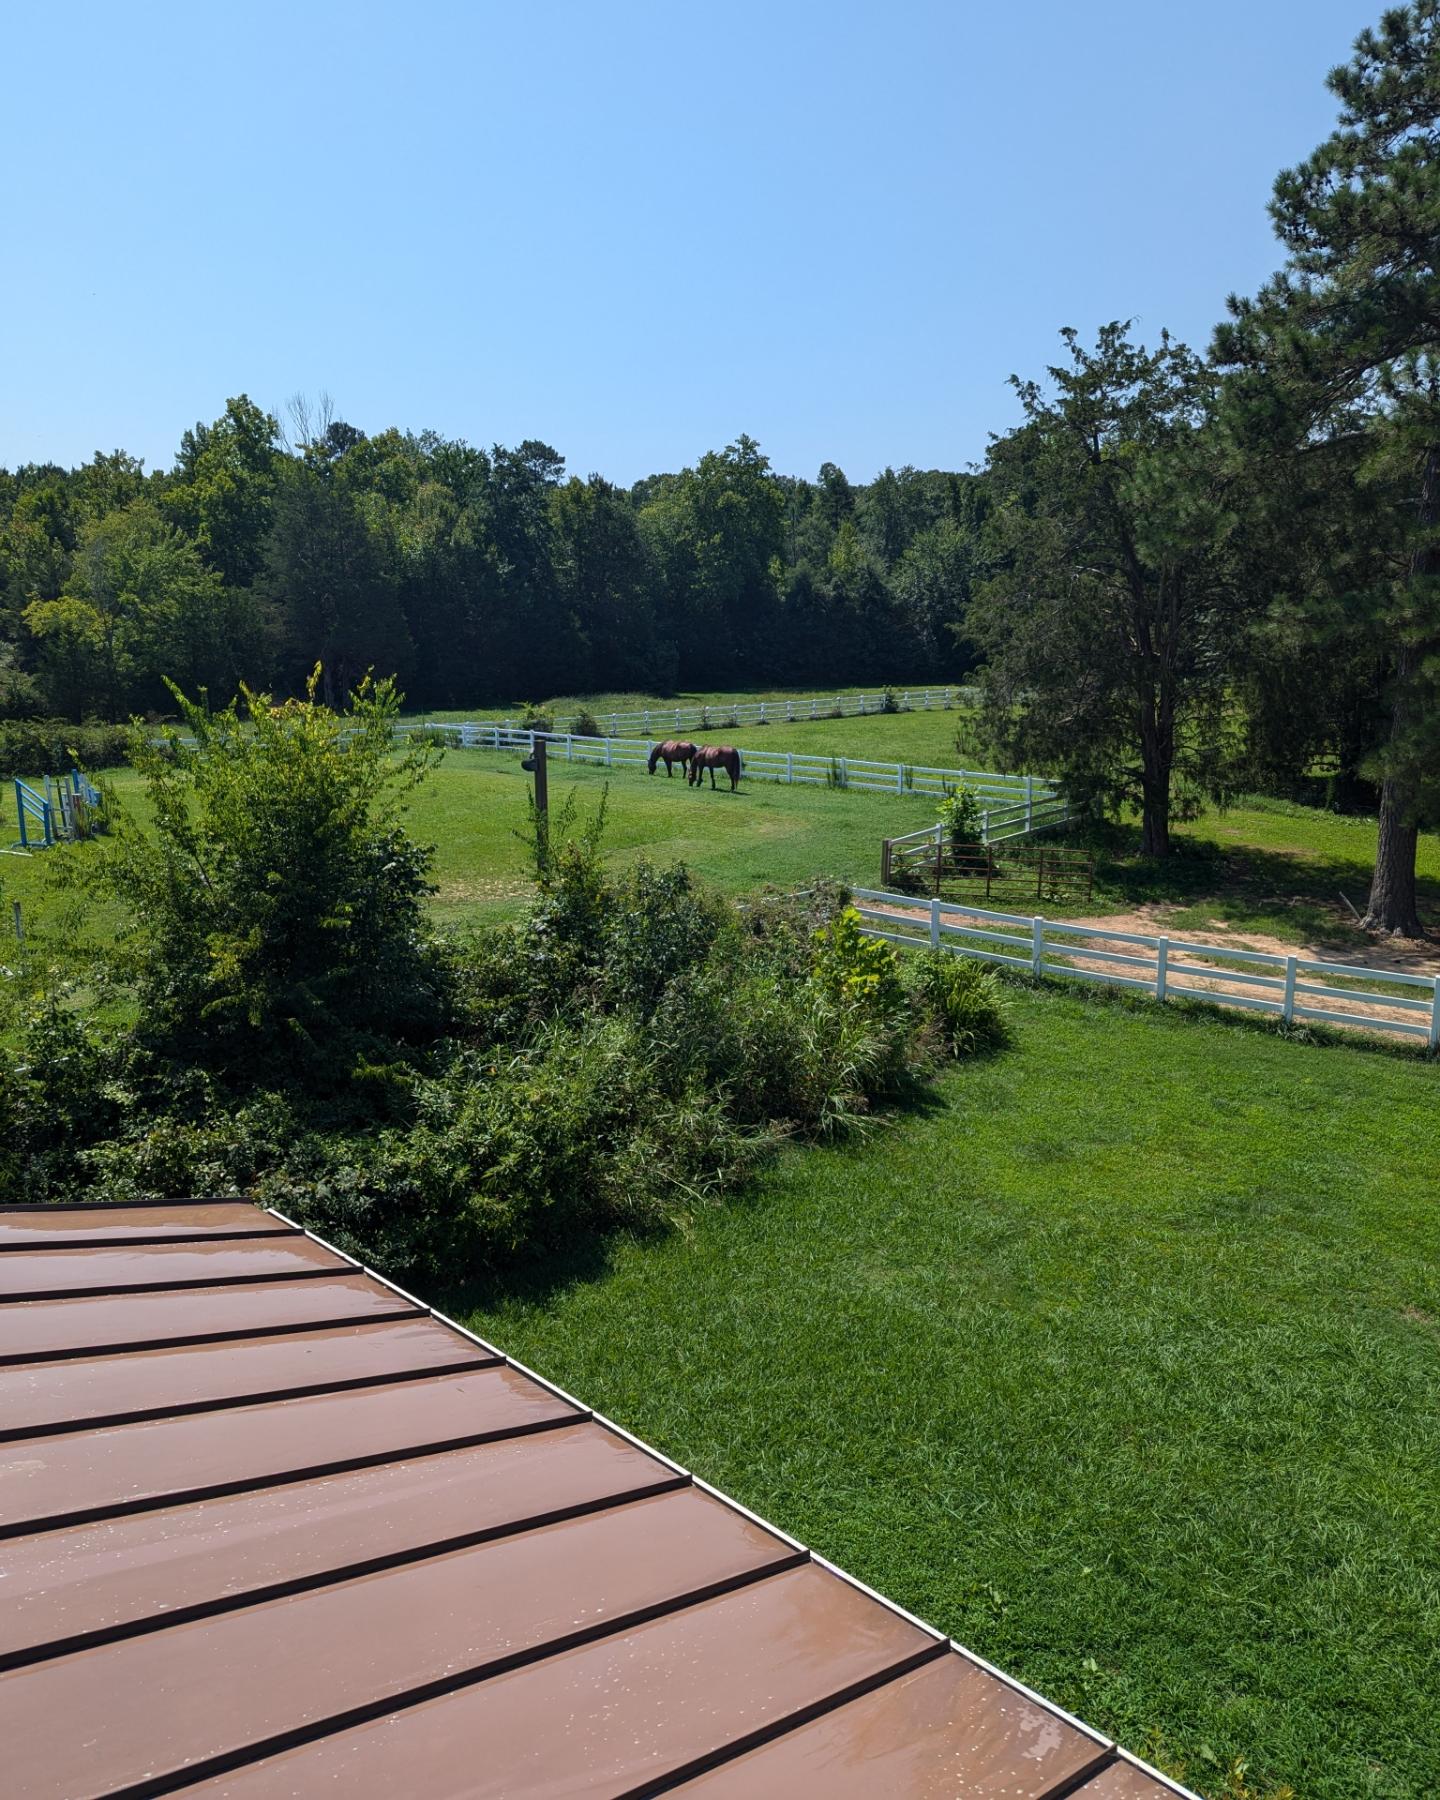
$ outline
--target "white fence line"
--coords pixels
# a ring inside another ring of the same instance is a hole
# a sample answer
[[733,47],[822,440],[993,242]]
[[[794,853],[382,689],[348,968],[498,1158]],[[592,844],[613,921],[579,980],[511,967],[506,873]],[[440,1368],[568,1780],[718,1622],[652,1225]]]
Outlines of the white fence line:
[[[790,784],[831,786],[858,791],[942,796],[964,783],[980,798],[990,841],[1026,835],[1027,831],[1065,822],[1071,815],[1055,784],[1038,777],[1006,775],[988,771],[937,768],[741,746],[740,752],[744,777]],[[545,738],[549,755],[558,760],[599,764],[606,767],[646,767],[655,740],[579,736],[550,732],[538,733],[494,722],[479,721],[460,724],[411,724],[409,732],[442,733],[458,740],[460,747],[532,753],[537,735]],[[938,826],[922,834],[932,841]]]
[[[929,946],[1025,974],[1117,986],[1141,992],[1159,1001],[1181,998],[1218,1006],[1248,1008],[1289,1022],[1308,1021],[1393,1033],[1424,1043],[1433,1052],[1440,1046],[1440,978],[1288,955],[1284,956],[1069,923],[880,891],[856,888],[853,896],[867,935],[904,947]],[[1136,973],[1110,972],[1119,967]]]
[[[610,737],[628,734],[650,736],[668,731],[733,729],[745,724],[791,723],[845,716],[874,716],[887,711],[887,694],[893,701],[892,711],[941,710],[980,703],[981,691],[978,687],[948,686],[937,688],[913,688],[751,701],[740,700],[603,712],[592,715]],[[514,728],[508,715],[497,722],[507,728]]]

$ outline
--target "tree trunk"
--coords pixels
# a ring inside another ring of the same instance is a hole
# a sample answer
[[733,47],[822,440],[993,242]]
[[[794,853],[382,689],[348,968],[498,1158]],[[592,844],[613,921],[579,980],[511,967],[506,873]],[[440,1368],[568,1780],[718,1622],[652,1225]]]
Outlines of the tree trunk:
[[[1416,938],[1423,937],[1416,897],[1417,824],[1414,817],[1412,785],[1403,774],[1405,743],[1414,704],[1409,684],[1421,658],[1411,643],[1402,643],[1396,661],[1390,740],[1400,766],[1392,766],[1382,785],[1376,863],[1363,926],[1397,936]],[[1430,448],[1424,459],[1417,523],[1420,535],[1411,559],[1409,577],[1412,587],[1433,576],[1440,557],[1435,544],[1436,527],[1440,522],[1440,450]]]
[[1416,882],[1417,826],[1406,822],[1404,796],[1396,779],[1389,776],[1382,786],[1376,861],[1366,914],[1362,922],[1365,928],[1417,939],[1423,935],[1417,909]]
[[1148,776],[1143,783],[1142,804],[1142,834],[1140,852],[1145,857],[1164,858],[1170,854],[1168,770],[1156,776],[1154,783]]
[[1173,706],[1170,697],[1162,688],[1158,696],[1149,692],[1142,698],[1139,717],[1141,758],[1142,827],[1141,854],[1146,857],[1165,858],[1170,854],[1169,812],[1174,739]]

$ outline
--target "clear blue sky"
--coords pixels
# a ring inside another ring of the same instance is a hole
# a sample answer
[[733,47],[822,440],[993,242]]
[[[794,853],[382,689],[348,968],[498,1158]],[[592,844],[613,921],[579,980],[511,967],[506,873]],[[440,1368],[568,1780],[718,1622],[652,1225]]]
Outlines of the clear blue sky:
[[1309,151],[1334,123],[1323,76],[1381,10],[1379,0],[1036,0],[1027,5],[931,0],[635,4],[635,0],[410,0],[410,4],[154,4],[10,8],[0,138],[6,173],[0,260],[0,463],[79,460],[119,446],[167,467],[184,428],[242,390],[277,412],[296,391],[331,393],[340,414],[362,428],[429,427],[479,443],[546,438],[575,470],[630,481],[751,432],[782,471],[811,475],[828,457],[862,480],[886,464],[962,467],[1016,416],[1004,379],[1055,361],[1056,328],[1133,315],[1148,338],[1164,326],[1202,347],[1229,290],[1251,291],[1279,260],[1264,207],[1275,171]]

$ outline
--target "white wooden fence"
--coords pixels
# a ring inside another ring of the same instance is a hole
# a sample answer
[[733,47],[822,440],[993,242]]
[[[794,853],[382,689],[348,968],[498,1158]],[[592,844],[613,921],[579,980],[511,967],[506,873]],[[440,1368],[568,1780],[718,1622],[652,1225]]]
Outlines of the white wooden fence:
[[[848,716],[873,716],[886,712],[887,693],[899,711],[941,710],[980,703],[981,691],[978,687],[913,688],[751,701],[733,700],[674,706],[659,705],[630,711],[608,711],[593,715],[607,736],[638,735],[649,737],[670,732],[733,729],[746,724],[774,724]],[[498,722],[509,728],[518,723],[507,716]]]
[[[1056,824],[1055,810],[1065,805],[1054,784],[1040,777],[1014,776],[986,771],[938,768],[741,746],[743,777],[789,784],[826,785],[861,791],[942,796],[963,784],[972,789],[1004,835],[1024,836],[1026,818]],[[545,737],[549,756],[557,760],[620,767],[646,767],[654,740],[580,736],[552,732],[536,733],[497,722],[409,725],[408,731],[443,734],[463,747],[532,753],[536,736]]]
[[1440,977],[1385,971],[1291,955],[1283,956],[1081,925],[872,890],[855,890],[854,899],[868,935],[903,947],[928,946],[1026,974],[1124,987],[1160,1001],[1183,998],[1217,1006],[1246,1008],[1291,1022],[1309,1021],[1396,1034],[1424,1043],[1433,1051],[1440,1045]]

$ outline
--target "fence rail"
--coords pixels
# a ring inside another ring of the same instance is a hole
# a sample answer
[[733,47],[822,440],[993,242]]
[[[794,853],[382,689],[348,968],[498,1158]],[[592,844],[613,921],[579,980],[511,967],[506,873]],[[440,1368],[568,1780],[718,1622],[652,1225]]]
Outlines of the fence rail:
[[1046,977],[1112,985],[1136,991],[1162,1002],[1181,998],[1222,1007],[1240,1007],[1291,1022],[1306,1021],[1398,1034],[1436,1049],[1440,1044],[1440,977],[1374,969],[1292,955],[1284,956],[1082,925],[875,890],[860,889],[853,895],[867,935],[904,947],[929,946],[1011,970]]
[[[592,715],[608,736],[645,735],[673,731],[734,729],[746,724],[787,723],[838,717],[871,716],[889,711],[939,710],[980,703],[980,688],[947,686],[747,701],[711,702],[670,707],[661,705],[626,711],[609,711]],[[519,724],[507,716],[498,721],[508,729]]]
[[[964,783],[977,794],[996,833],[1005,836],[1023,836],[1029,830],[1060,823],[1071,815],[1053,783],[1038,777],[1006,775],[988,771],[938,768],[741,746],[743,776],[780,783],[829,786],[858,791],[942,796]],[[593,763],[608,767],[646,767],[655,739],[580,736],[551,732],[538,733],[497,722],[479,721],[460,724],[420,724],[407,727],[413,733],[441,733],[465,747],[532,753],[536,736],[545,738],[550,756],[569,762]]]

